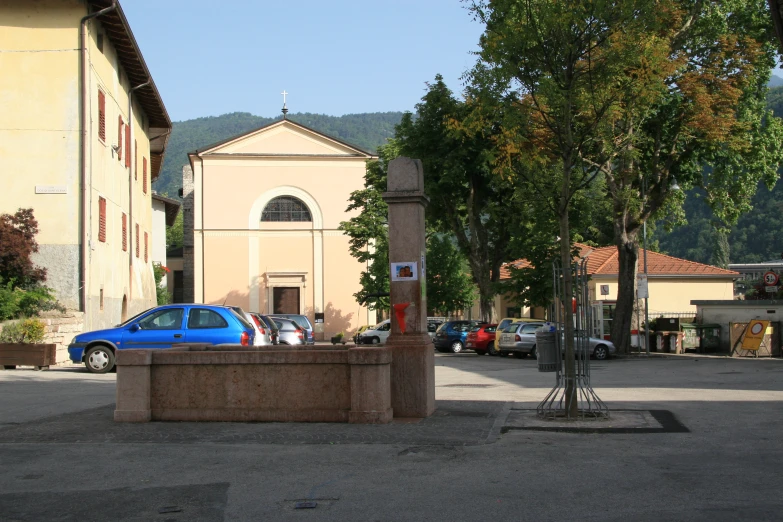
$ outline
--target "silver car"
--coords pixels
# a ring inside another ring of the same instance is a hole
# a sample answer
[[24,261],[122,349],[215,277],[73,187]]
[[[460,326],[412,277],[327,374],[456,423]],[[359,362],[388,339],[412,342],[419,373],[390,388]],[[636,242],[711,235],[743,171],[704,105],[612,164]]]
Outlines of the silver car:
[[277,327],[273,324],[269,318],[257,313],[250,312],[248,314],[253,321],[253,323],[256,328],[256,338],[255,345],[262,345],[264,346],[278,344],[277,333]]
[[[616,348],[614,344],[608,340],[597,338],[589,337],[589,351],[591,356],[597,360],[606,360],[615,355],[616,353]],[[565,349],[565,343],[561,341],[561,353],[564,353]],[[579,350],[575,339],[574,350]],[[562,329],[561,331],[561,339],[563,339]]]
[[298,325],[295,321],[278,317],[270,317],[278,327],[279,331],[279,344],[284,345],[303,345],[307,344],[307,333],[306,329]]
[[512,353],[518,358],[522,358],[530,354],[534,357],[536,356],[536,338],[535,334],[537,329],[544,325],[542,323],[520,322],[507,325],[500,335],[498,345],[500,356],[506,356]]

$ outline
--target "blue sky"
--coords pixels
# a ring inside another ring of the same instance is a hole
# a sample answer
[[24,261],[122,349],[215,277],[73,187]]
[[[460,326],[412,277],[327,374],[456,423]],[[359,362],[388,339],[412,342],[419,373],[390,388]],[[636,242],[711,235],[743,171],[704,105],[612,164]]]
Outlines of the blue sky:
[[234,1],[218,2],[202,0],[123,0],[121,4],[172,120],[176,121],[240,111],[268,117],[281,113],[283,89],[289,93],[287,100],[289,111],[340,115],[352,113],[413,110],[425,91],[426,83],[440,73],[453,91],[461,91],[461,74],[473,65],[482,26],[474,21],[460,0],[398,0],[381,2],[376,0],[340,0]]

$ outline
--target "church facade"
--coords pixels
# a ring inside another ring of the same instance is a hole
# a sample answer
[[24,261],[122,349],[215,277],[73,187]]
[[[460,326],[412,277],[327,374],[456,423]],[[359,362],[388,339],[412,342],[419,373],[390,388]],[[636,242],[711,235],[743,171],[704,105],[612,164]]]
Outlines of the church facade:
[[360,326],[375,323],[375,313],[358,304],[353,294],[360,290],[359,275],[365,267],[349,254],[349,237],[338,229],[340,222],[350,219],[357,212],[346,212],[350,193],[363,187],[367,160],[376,158],[372,154],[286,119],[189,153],[191,173],[184,173],[183,186],[185,237],[184,250],[184,301],[241,306],[244,310],[266,314],[295,313],[307,315],[315,326],[316,339],[327,339],[340,331],[348,335]]

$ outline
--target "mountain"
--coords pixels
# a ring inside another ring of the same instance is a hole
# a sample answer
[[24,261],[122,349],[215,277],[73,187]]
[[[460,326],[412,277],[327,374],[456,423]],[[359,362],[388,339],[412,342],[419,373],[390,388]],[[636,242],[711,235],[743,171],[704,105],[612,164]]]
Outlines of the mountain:
[[[158,193],[176,197],[181,186],[181,174],[183,165],[188,164],[187,154],[194,150],[269,124],[280,119],[280,117],[268,118],[237,112],[214,117],[205,117],[174,123],[161,173],[153,187]],[[308,113],[293,113],[288,115],[288,119],[373,153],[394,134],[394,126],[400,122],[403,113],[399,112],[350,114],[339,117]]]
[[779,87],[783,86],[783,78],[774,74],[773,73],[770,80],[767,85],[770,89],[775,87]]

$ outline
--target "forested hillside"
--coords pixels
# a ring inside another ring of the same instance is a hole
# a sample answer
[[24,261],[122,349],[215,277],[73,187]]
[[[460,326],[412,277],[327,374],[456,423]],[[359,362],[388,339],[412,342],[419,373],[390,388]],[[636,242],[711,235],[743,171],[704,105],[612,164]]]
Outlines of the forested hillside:
[[[181,186],[181,176],[182,166],[188,163],[187,153],[197,149],[266,125],[281,118],[265,118],[246,113],[232,113],[214,117],[206,117],[174,123],[161,174],[153,188],[162,194],[176,197]],[[368,151],[373,152],[394,134],[394,127],[401,119],[403,113],[397,112],[353,114],[338,117],[307,113],[295,113],[287,115],[289,119]]]
[[[754,263],[780,259],[783,252],[783,182],[779,181],[771,192],[763,184],[759,186],[753,201],[753,210],[741,217],[729,236],[729,259],[731,263]],[[671,255],[705,263],[716,263],[718,236],[715,232],[712,213],[699,191],[695,190],[688,194],[685,205],[685,210],[688,224],[669,233],[658,227],[656,235],[661,250]],[[768,106],[777,117],[783,117],[783,86],[771,87],[767,99]]]

